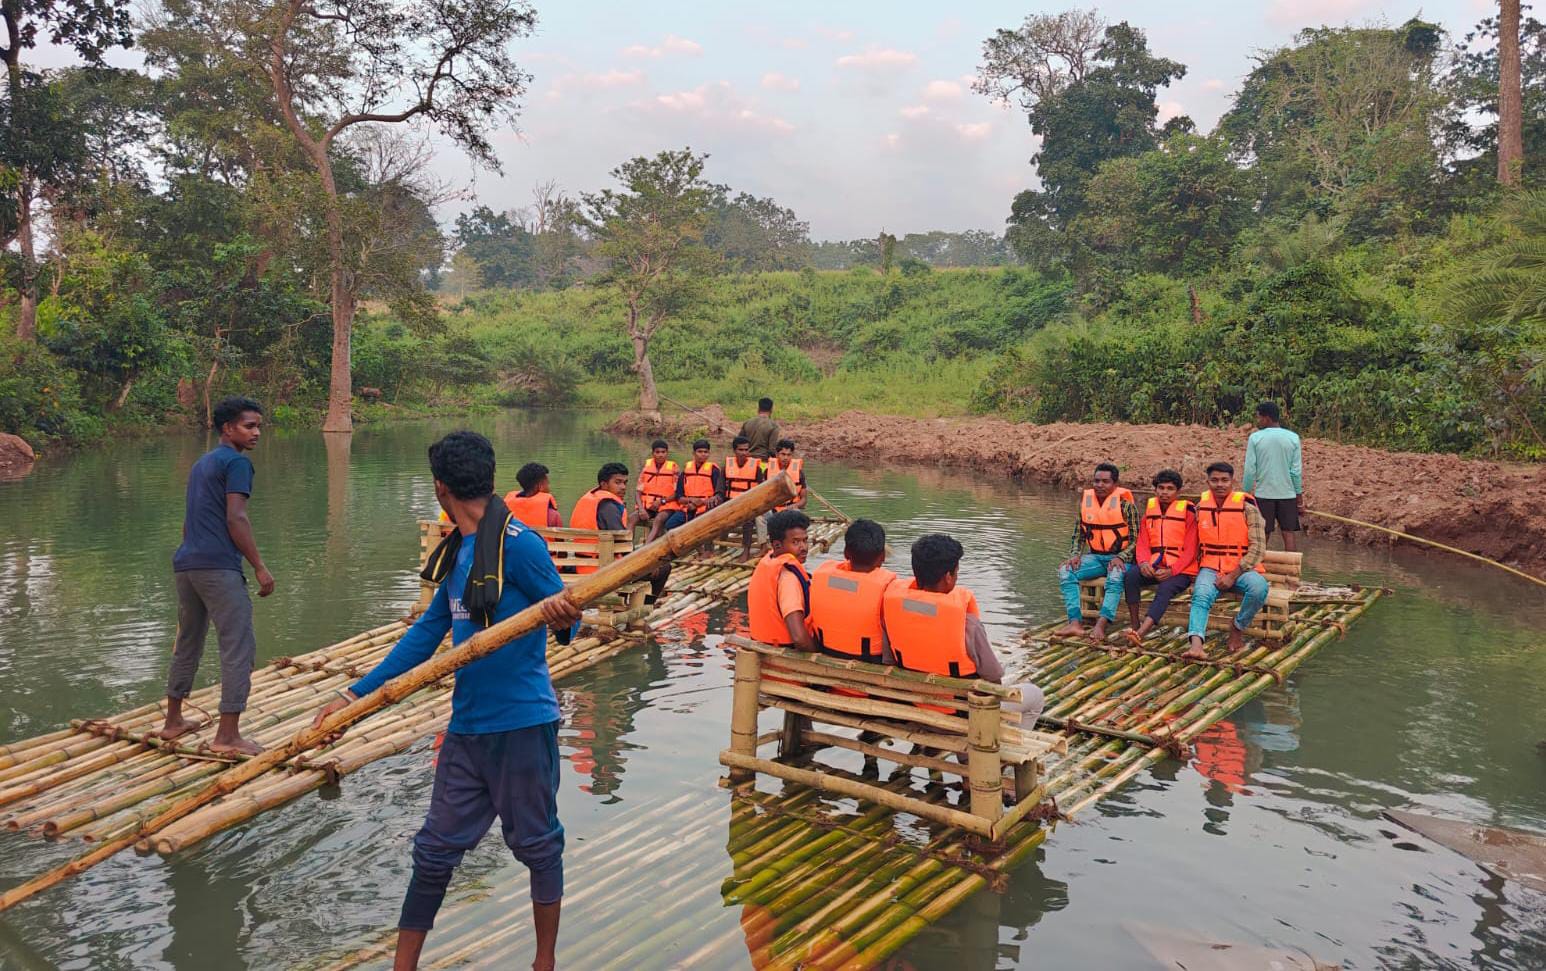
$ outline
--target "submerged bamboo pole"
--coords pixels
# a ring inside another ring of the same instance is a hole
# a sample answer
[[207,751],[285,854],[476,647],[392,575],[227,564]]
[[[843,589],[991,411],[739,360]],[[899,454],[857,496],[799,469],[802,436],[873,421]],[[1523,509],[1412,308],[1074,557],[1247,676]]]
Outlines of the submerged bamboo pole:
[[[0,894],[0,913],[150,836],[197,809],[229,793],[303,751],[326,741],[334,734],[387,704],[397,702],[473,661],[493,653],[509,641],[544,625],[542,606],[536,603],[506,620],[486,628],[450,650],[437,655],[322,720],[320,724],[301,731],[291,741],[229,769],[194,794],[173,805],[126,836],[120,836],[62,866]],[[653,572],[660,562],[693,550],[706,539],[793,497],[796,490],[786,474],[781,473],[737,498],[702,515],[567,587],[567,599],[578,608],[630,581]]]

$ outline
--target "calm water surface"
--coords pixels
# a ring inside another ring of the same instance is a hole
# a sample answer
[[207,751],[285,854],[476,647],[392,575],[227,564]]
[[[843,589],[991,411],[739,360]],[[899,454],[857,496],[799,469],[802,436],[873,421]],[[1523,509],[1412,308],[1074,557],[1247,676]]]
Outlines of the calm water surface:
[[[1003,895],[981,894],[910,944],[895,963],[916,968],[1157,967],[1143,943],[1158,929],[1196,939],[1275,947],[1353,968],[1546,968],[1546,901],[1381,820],[1381,810],[1412,805],[1478,822],[1546,829],[1546,644],[1536,628],[1545,605],[1538,589],[1460,561],[1319,543],[1312,548],[1310,575],[1394,588],[1345,638],[1227,722],[1220,737],[1242,768],[1225,784],[1175,761],[1158,766],[1074,825],[1062,825]],[[423,744],[168,861],[124,856],[0,918],[0,966],[22,968],[271,968],[305,963],[393,924],[409,867],[407,841],[420,823],[431,785],[430,753]],[[0,485],[0,743],[159,698],[176,618],[168,557],[178,541],[186,470],[211,443],[199,434],[130,442],[46,462],[26,481]],[[308,432],[269,434],[253,456],[259,473],[251,513],[279,591],[256,608],[261,659],[313,650],[396,616],[415,596],[416,519],[435,510],[423,449],[448,423],[364,429],[345,444]],[[713,614],[565,682],[561,814],[576,854],[567,874],[571,893],[586,884],[579,849],[629,812],[691,792],[705,812],[725,813],[714,754],[728,741],[729,664],[714,635],[727,618]],[[968,546],[962,581],[976,591],[996,637],[1059,616],[1052,572],[1068,541],[1070,504],[1065,494],[971,476],[811,463],[812,484],[849,512],[885,522],[897,551],[923,532],[949,529]],[[522,460],[542,459],[566,511],[601,462],[621,457],[636,469],[641,447],[602,435],[588,416],[510,414],[472,420],[500,449],[503,490]],[[524,886],[525,876],[495,837],[469,856],[456,890]],[[0,833],[0,880],[8,885],[80,850]],[[719,881],[730,870],[722,838],[684,844],[675,852]],[[578,905],[564,914],[565,964],[584,968],[584,938],[601,933]],[[716,891],[703,909],[705,927],[734,929],[738,910],[719,907]],[[212,637],[201,683],[214,678]]]

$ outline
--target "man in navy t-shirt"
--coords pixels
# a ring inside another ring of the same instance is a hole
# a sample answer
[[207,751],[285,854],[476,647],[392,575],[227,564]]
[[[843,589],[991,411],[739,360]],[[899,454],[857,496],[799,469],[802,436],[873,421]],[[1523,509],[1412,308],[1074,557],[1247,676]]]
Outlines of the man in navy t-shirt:
[[246,510],[254,479],[254,467],[245,454],[259,442],[264,413],[258,402],[242,397],[229,397],[216,404],[211,421],[220,434],[220,444],[197,461],[189,472],[182,542],[172,557],[178,602],[178,629],[167,685],[167,716],[159,735],[169,741],[202,726],[182,717],[183,700],[190,694],[211,621],[218,632],[221,673],[221,696],[218,729],[209,746],[220,754],[257,754],[261,747],[239,735],[239,720],[247,701],[256,652],[251,603],[242,567],[244,557],[253,566],[261,598],[273,593],[275,581],[260,557]]
[[[499,817],[505,842],[529,871],[538,971],[553,968],[563,882],[562,855],[565,836],[557,815],[559,707],[546,662],[547,631],[540,627],[455,671],[451,719],[438,757],[429,813],[413,842],[413,873],[399,917],[396,968],[414,968],[454,869]],[[486,438],[473,432],[453,432],[434,444],[429,453],[437,498],[463,537],[428,609],[377,666],[317,714],[315,723],[430,658],[448,631],[459,644],[481,629],[466,601],[469,574],[484,536],[480,530],[494,492],[494,450]],[[511,516],[499,539],[502,579],[488,625],[500,622],[536,603],[541,605],[544,618],[565,642],[581,614],[568,598],[543,538]]]

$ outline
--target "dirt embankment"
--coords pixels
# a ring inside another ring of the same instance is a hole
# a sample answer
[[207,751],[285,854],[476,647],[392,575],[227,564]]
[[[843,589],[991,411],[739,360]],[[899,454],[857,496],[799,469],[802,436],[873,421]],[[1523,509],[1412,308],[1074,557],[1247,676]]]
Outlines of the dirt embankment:
[[[1222,458],[1241,468],[1248,430],[1169,425],[1071,424],[1028,425],[996,419],[910,419],[849,412],[829,420],[785,426],[803,453],[849,460],[862,456],[900,466],[926,464],[969,468],[1072,488],[1086,483],[1095,462],[1110,460],[1121,468],[1124,482],[1146,486],[1156,470],[1169,467],[1181,472],[1191,491],[1202,487],[1205,465]],[[1539,575],[1546,573],[1546,466],[1464,459],[1451,455],[1392,452],[1313,439],[1304,439],[1304,481],[1308,508],[1397,529],[1483,555]],[[1317,534],[1341,536],[1369,544],[1390,541],[1384,534],[1309,517],[1305,525]],[[680,430],[650,425],[636,416],[626,416],[613,426],[619,433],[669,435]],[[687,433],[708,424],[698,418]]]

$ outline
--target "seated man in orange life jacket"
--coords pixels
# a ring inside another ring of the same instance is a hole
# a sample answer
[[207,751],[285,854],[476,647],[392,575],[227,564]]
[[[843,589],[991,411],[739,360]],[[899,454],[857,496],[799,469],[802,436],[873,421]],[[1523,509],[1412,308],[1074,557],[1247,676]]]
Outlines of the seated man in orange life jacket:
[[549,469],[540,463],[530,462],[521,467],[516,474],[520,489],[507,493],[504,498],[507,509],[522,523],[534,529],[545,528],[562,528],[563,520],[549,485]]
[[[906,669],[953,677],[978,678],[1000,685],[1006,675],[990,644],[974,594],[957,583],[963,546],[949,535],[939,533],[922,536],[911,547],[912,581],[896,580],[886,590],[883,599],[883,617],[886,639],[885,660]],[[1012,685],[1022,691],[1022,702],[1004,702],[1004,710],[1019,711],[1024,728],[1033,728],[1046,703],[1043,691],[1028,681]]]
[[1130,491],[1119,484],[1119,470],[1113,463],[1101,462],[1094,470],[1091,488],[1084,489],[1079,504],[1069,558],[1058,566],[1057,574],[1068,622],[1054,632],[1054,636],[1076,636],[1085,634],[1080,601],[1080,582],[1106,576],[1106,583],[1095,640],[1104,636],[1106,624],[1115,620],[1127,566],[1133,561],[1141,523],[1139,513]]
[[655,439],[651,445],[651,457],[644,462],[637,481],[636,516],[639,525],[649,524],[646,542],[652,541],[659,535],[684,523],[687,517],[683,505],[675,498],[680,468],[677,463],[669,458],[669,444],[663,439]]
[[[570,528],[579,529],[622,531],[630,527],[624,500],[627,491],[629,471],[622,462],[610,462],[601,466],[597,473],[597,486],[581,496],[574,506],[570,519]],[[666,560],[650,577],[652,588],[650,596],[652,601],[659,598],[663,592],[671,571],[671,560]],[[593,573],[598,568],[593,566],[577,567],[579,573]]]
[[[727,457],[723,471],[726,500],[733,499],[750,490],[765,480],[768,464],[752,455],[750,438],[739,434],[732,442],[733,454]],[[753,541],[756,531],[755,520],[748,519],[741,526],[743,548],[742,561],[752,560]]]
[[[769,548],[754,569],[747,592],[748,618],[751,638],[762,643],[810,652],[816,649],[808,624],[811,578],[804,565],[809,551],[809,518],[798,509],[787,509],[771,515],[767,521]],[[783,736],[779,749],[779,757],[795,755],[796,730],[802,732],[810,726],[810,718],[786,713]]]
[[1266,547],[1265,520],[1251,495],[1236,489],[1232,464],[1221,461],[1210,464],[1206,470],[1209,490],[1201,496],[1195,507],[1199,554],[1188,624],[1189,649],[1180,656],[1199,659],[1206,657],[1205,642],[1209,613],[1221,591],[1238,590],[1243,601],[1229,627],[1227,645],[1231,654],[1245,650],[1244,634],[1269,594],[1269,583],[1260,570]]

